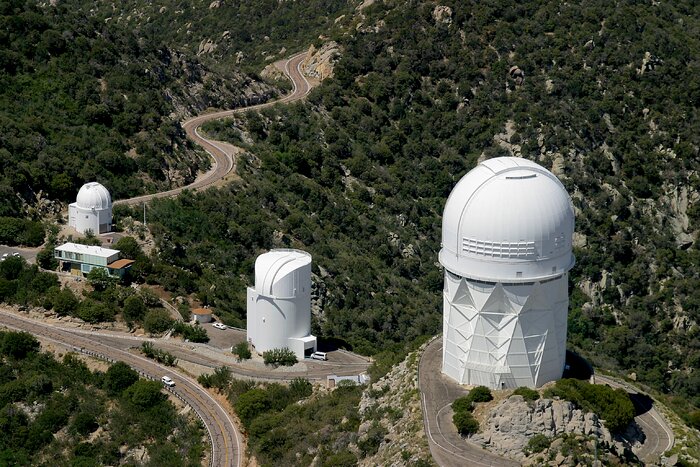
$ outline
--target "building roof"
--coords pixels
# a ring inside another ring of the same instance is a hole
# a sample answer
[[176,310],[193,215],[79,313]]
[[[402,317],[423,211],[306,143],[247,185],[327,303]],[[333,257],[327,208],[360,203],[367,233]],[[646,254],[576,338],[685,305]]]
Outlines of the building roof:
[[210,315],[212,314],[212,310],[211,309],[203,308],[196,308],[190,311],[196,315]]
[[255,264],[255,288],[257,292],[267,295],[274,295],[282,297],[288,297],[294,295],[294,289],[299,286],[296,281],[290,278],[295,272],[308,267],[310,277],[311,254],[303,251],[292,249],[274,249],[257,257]]
[[112,205],[111,197],[109,191],[101,184],[97,182],[89,182],[82,186],[79,191],[76,199],[76,203],[78,207],[86,209],[111,209]]
[[448,270],[460,276],[489,281],[507,281],[520,282],[559,275],[573,267],[572,238],[574,226],[574,210],[569,196],[561,182],[548,170],[529,160],[513,157],[501,157],[484,161],[464,176],[457,184],[448,198],[443,215],[441,262]]
[[[130,259],[119,259],[111,263],[107,264],[107,267],[111,269],[122,269],[132,265],[135,261]],[[118,250],[114,250],[112,251],[116,251]]]
[[101,247],[99,246],[85,245],[69,242],[55,248],[55,250],[76,253],[91,255],[106,258],[108,258],[116,254],[119,254],[119,250],[115,250]]

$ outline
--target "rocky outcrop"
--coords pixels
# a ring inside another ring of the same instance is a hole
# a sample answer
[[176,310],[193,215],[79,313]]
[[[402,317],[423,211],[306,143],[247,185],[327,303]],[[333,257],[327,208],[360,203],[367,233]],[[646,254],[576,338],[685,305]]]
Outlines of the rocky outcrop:
[[437,5],[434,9],[432,13],[433,18],[437,24],[438,23],[448,25],[452,24],[452,13],[453,13],[451,8],[447,6]]
[[418,365],[419,357],[425,346],[408,355],[404,361],[397,365],[385,376],[372,384],[363,394],[360,403],[361,424],[358,431],[359,443],[363,440],[377,422],[386,433],[376,453],[359,461],[359,466],[395,466],[412,465],[421,461],[431,463],[431,457],[426,436],[424,431],[420,397],[418,386]]
[[[532,461],[524,451],[532,437],[539,434],[553,440],[563,435],[581,436],[583,440],[596,437],[601,447],[615,457],[629,455],[630,445],[615,439],[596,414],[577,409],[571,402],[562,400],[542,399],[532,402],[526,402],[522,396],[514,395],[496,404],[487,414],[481,425],[480,432],[471,437],[471,441],[482,445],[489,450],[503,456],[525,462]],[[625,433],[626,439],[632,440],[644,435],[632,429]],[[560,443],[552,443],[553,448],[555,451]],[[553,452],[552,457],[557,455]]]
[[331,41],[324,44],[317,50],[312,44],[307,53],[307,58],[300,64],[305,75],[319,79],[320,81],[333,76],[333,68],[340,56],[340,47],[336,42]]

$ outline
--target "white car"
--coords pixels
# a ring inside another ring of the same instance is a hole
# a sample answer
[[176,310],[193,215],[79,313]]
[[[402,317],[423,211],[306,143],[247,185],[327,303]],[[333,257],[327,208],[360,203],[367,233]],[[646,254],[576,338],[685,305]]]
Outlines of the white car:
[[175,382],[169,377],[167,376],[163,376],[161,379],[162,381],[166,386],[173,387],[175,386]]
[[223,330],[227,329],[227,327],[225,324],[217,322],[218,323],[214,323],[212,326],[218,329]]
[[2,256],[2,258],[6,258],[10,255],[8,253],[4,253]]
[[14,252],[12,255],[12,256],[17,257],[21,256],[20,255],[18,252]]

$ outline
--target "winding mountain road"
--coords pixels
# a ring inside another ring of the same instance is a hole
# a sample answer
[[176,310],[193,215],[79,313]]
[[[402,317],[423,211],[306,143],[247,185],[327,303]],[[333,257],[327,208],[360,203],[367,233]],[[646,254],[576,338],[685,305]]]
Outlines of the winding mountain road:
[[17,316],[4,310],[0,310],[0,324],[12,329],[29,332],[38,337],[79,352],[116,361],[122,361],[151,379],[158,380],[165,374],[171,375],[176,384],[170,391],[194,409],[204,424],[211,440],[212,448],[210,465],[226,467],[240,466],[242,453],[241,442],[242,436],[224,407],[194,380],[150,360],[103,343],[93,338],[80,335],[33,320]]
[[[107,339],[99,336],[79,333],[15,315],[0,309],[0,324],[12,329],[29,332],[40,338],[51,341],[64,347],[101,358],[123,361],[147,377],[158,380],[165,374],[171,375],[177,386],[167,389],[194,409],[207,429],[212,447],[210,466],[239,467],[242,462],[241,434],[225,408],[194,380],[150,360],[128,352],[126,347],[116,339]],[[204,148],[213,159],[212,168],[189,185],[167,191],[115,201],[114,205],[136,205],[160,198],[176,196],[186,189],[195,190],[209,187],[222,180],[234,170],[237,148],[231,144],[206,138],[200,134],[199,129],[206,122],[244,112],[295,101],[304,98],[313,87],[301,71],[301,65],[307,53],[303,52],[275,64],[292,81],[293,89],[289,94],[278,100],[247,107],[210,113],[191,118],[182,124],[189,139]]]
[[148,202],[156,198],[163,198],[176,196],[185,190],[197,190],[209,187],[222,180],[235,169],[235,156],[239,149],[229,143],[209,139],[201,135],[199,129],[204,123],[217,119],[226,118],[238,113],[261,109],[283,103],[288,103],[302,99],[307,96],[312,89],[312,85],[301,71],[301,64],[306,56],[306,52],[302,52],[275,64],[292,82],[293,90],[283,98],[261,104],[229,110],[208,113],[191,118],[181,124],[190,140],[204,148],[213,160],[212,167],[209,171],[201,175],[191,184],[171,190],[114,201],[113,205],[136,205]]

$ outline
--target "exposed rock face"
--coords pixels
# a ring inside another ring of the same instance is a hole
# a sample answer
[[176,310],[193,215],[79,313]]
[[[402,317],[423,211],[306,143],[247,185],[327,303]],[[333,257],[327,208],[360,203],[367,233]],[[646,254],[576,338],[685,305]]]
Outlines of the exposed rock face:
[[359,462],[358,466],[396,466],[411,465],[420,461],[430,462],[431,457],[423,425],[420,395],[418,388],[418,359],[425,346],[409,355],[404,361],[397,365],[385,376],[364,391],[360,404],[361,423],[358,433],[361,441],[376,420],[387,432],[376,454],[365,458]]
[[308,76],[314,77],[322,81],[326,78],[333,76],[333,69],[335,64],[340,56],[340,49],[338,43],[331,41],[326,43],[318,50],[312,45],[307,53],[307,58],[301,63],[302,71]]
[[437,5],[434,9],[432,13],[434,20],[438,23],[444,24],[448,25],[452,23],[452,13],[453,13],[451,8],[447,6]]
[[[481,431],[472,437],[471,441],[482,445],[497,454],[522,461],[529,460],[523,450],[534,435],[540,434],[552,438],[565,434],[588,436],[596,436],[602,445],[607,445],[613,453],[619,455],[628,450],[630,446],[614,439],[602,420],[595,414],[576,409],[570,401],[543,399],[528,403],[520,395],[514,395],[502,401],[492,409],[481,424]],[[633,440],[641,435],[632,428],[624,436],[631,436]]]
[[217,45],[218,44],[214,43],[211,39],[201,40],[199,47],[198,48],[197,56],[210,53],[214,51],[216,49]]

